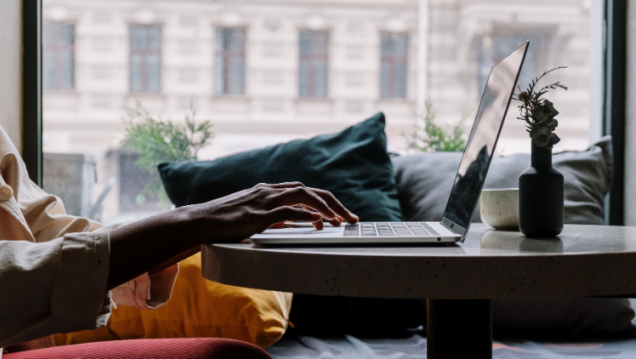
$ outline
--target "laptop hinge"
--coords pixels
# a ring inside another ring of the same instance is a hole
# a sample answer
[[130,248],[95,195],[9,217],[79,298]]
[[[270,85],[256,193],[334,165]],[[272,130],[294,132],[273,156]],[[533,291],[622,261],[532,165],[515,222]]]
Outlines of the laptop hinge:
[[441,220],[441,224],[449,230],[454,233],[462,236],[463,237],[466,232],[466,229],[458,224],[452,221],[445,217]]

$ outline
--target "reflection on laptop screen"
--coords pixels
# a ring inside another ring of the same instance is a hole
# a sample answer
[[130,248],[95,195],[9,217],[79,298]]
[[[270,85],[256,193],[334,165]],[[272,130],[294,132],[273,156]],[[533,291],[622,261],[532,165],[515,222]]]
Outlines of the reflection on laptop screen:
[[466,146],[445,211],[443,221],[445,225],[461,232],[468,228],[480,194],[496,144],[497,140],[503,124],[523,61],[528,45],[527,41],[508,56],[492,67]]

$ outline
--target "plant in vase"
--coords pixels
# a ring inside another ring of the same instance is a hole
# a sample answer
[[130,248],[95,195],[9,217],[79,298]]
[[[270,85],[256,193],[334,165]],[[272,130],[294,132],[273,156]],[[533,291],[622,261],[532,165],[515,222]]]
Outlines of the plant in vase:
[[564,182],[563,175],[552,167],[552,147],[561,140],[554,132],[558,126],[558,122],[555,118],[559,113],[551,102],[543,97],[548,91],[558,89],[567,90],[567,87],[557,82],[536,89],[538,82],[546,75],[565,66],[559,66],[544,73],[530,82],[523,92],[519,87],[519,93],[515,95],[514,99],[521,102],[519,119],[524,121],[531,139],[531,167],[519,176],[519,229],[525,235],[531,237],[553,237],[561,233],[563,228],[564,192]]

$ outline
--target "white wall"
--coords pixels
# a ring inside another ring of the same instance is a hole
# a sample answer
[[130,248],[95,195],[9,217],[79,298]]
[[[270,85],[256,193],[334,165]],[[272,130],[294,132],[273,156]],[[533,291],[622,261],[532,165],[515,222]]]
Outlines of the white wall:
[[632,100],[636,98],[636,0],[628,0],[627,49],[627,67],[626,112],[625,141],[625,185],[624,217],[625,225],[636,225],[636,201],[632,200],[636,198],[636,157],[636,102]]
[[9,135],[19,149],[21,149],[22,129],[22,89],[21,85],[22,69],[21,71],[22,45],[21,31],[22,23],[22,2],[19,0],[0,0],[0,124]]

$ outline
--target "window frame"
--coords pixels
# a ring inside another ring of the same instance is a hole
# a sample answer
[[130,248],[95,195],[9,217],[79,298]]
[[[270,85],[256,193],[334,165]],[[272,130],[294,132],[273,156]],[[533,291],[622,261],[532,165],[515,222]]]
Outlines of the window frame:
[[23,8],[22,27],[23,37],[22,88],[23,115],[22,124],[22,156],[31,180],[42,188],[43,182],[42,111],[42,0],[22,1]]
[[624,225],[625,141],[626,93],[627,53],[627,0],[605,0],[604,9],[604,17],[605,35],[603,41],[604,58],[603,81],[604,85],[603,94],[603,135],[611,135],[612,139],[614,162],[612,185],[605,204],[605,222],[610,225]]

